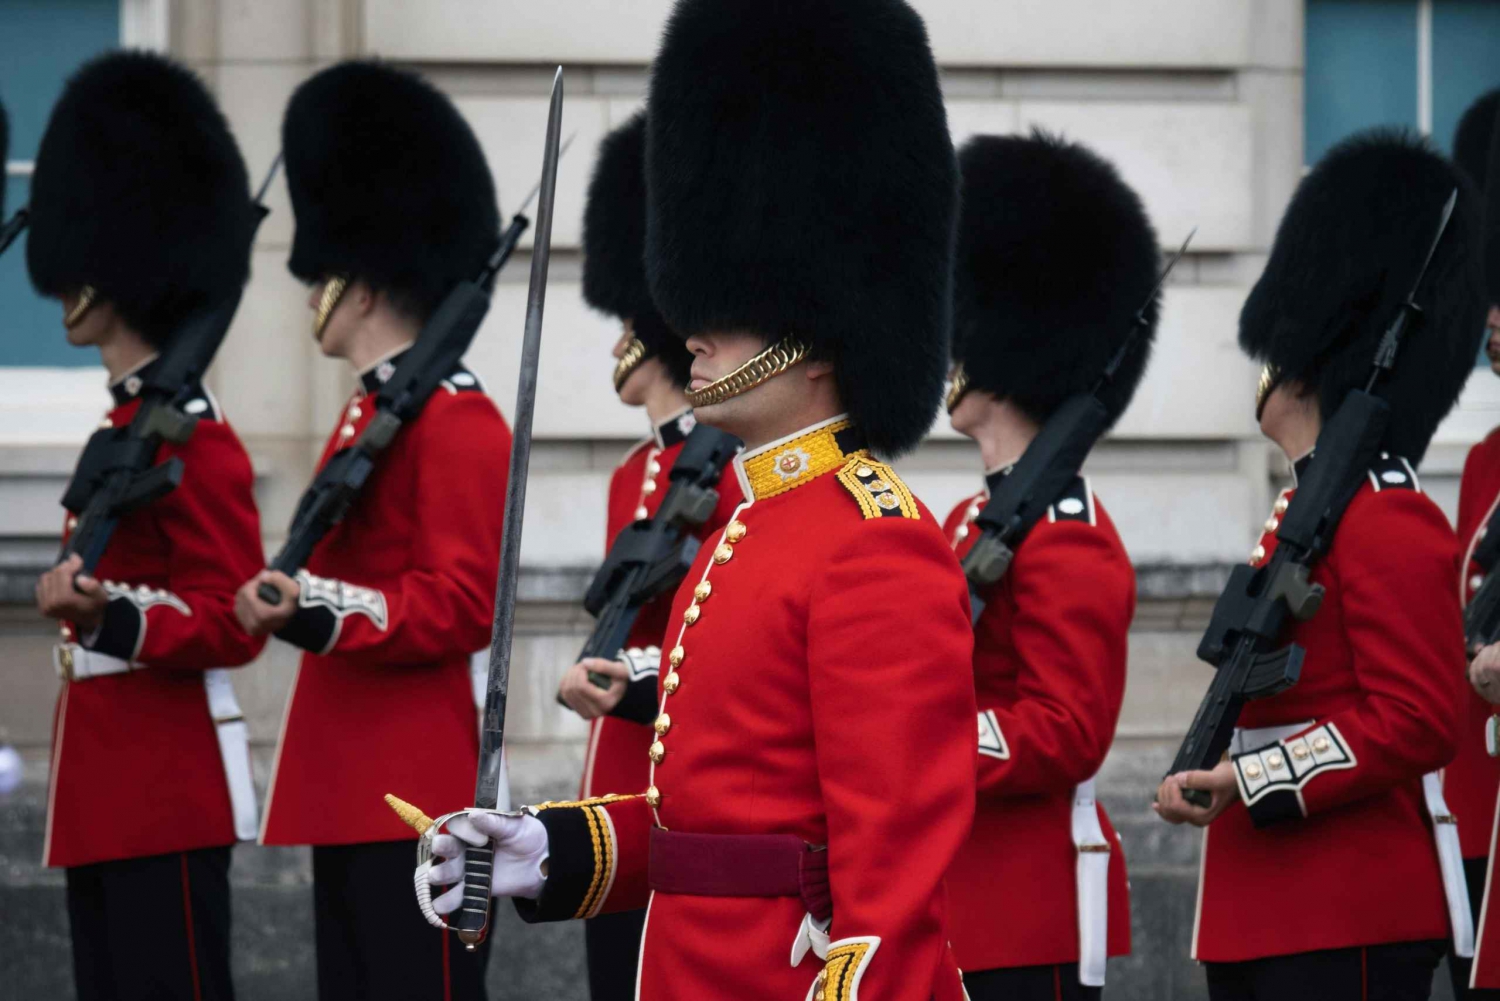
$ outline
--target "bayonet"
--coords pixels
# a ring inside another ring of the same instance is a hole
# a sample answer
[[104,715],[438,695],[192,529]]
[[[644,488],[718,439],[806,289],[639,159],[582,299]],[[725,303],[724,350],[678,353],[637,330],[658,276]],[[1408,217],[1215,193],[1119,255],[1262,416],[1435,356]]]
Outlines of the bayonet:
[[14,242],[27,227],[29,220],[29,209],[23,206],[0,229],[0,256]]
[[[486,277],[482,278],[481,283],[485,288],[491,287],[495,278],[516,249],[522,236],[530,224],[530,219],[525,214],[526,209],[542,190],[546,175],[544,174],[521,204],[503,233],[496,250],[486,265]],[[560,162],[577,135],[576,130],[557,150],[556,160]]]

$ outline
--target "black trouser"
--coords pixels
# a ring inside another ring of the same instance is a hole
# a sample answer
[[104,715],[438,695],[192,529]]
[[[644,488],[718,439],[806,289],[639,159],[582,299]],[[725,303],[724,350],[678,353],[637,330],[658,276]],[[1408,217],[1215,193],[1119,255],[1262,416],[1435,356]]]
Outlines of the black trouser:
[[591,1001],[634,1001],[641,942],[646,910],[640,909],[598,916],[584,922],[588,973]]
[[1099,1001],[1103,988],[1082,986],[1078,980],[1078,963],[995,969],[964,973],[964,987],[972,1001]]
[[416,862],[415,842],[402,841],[313,848],[314,901],[318,994],[321,1001],[464,1001],[485,1000],[484,975],[491,943],[488,938],[475,952],[468,952],[453,933],[432,928],[423,917],[413,896],[413,872]]
[[1308,952],[1235,963],[1205,963],[1210,1001],[1426,1001],[1430,997],[1435,970],[1447,947],[1446,940],[1430,940]]
[[66,897],[72,940],[75,983],[78,1001],[233,1001],[229,951],[230,913],[229,846],[72,867],[66,870]]
[[[1473,959],[1465,959],[1454,956],[1450,940],[1448,952],[1449,970],[1452,980],[1454,996],[1457,1001],[1500,1001],[1500,990],[1488,989],[1469,990],[1468,986]],[[1477,937],[1481,930],[1479,926],[1489,859],[1482,858],[1465,859],[1463,863],[1469,899]]]

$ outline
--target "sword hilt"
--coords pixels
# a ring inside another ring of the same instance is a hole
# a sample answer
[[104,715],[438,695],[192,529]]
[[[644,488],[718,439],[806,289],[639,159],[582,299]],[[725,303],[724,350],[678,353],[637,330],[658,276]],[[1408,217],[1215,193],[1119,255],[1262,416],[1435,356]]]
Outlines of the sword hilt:
[[490,913],[493,864],[493,850],[488,843],[480,847],[469,846],[465,853],[464,892],[463,904],[450,925],[457,933],[460,940],[468,951],[474,951],[487,935]]

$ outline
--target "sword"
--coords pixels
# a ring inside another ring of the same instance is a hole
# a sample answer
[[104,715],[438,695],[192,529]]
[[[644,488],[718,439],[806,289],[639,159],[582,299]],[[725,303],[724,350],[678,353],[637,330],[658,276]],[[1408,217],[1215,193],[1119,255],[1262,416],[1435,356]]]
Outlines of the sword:
[[[549,261],[564,88],[561,66],[555,73],[549,112],[525,322],[512,451],[506,497],[501,551],[474,806],[478,810],[494,810],[498,807],[511,657],[513,650],[516,589],[538,373],[539,355]],[[488,844],[466,850],[464,901],[452,925],[469,951],[483,941],[488,931],[493,849]]]

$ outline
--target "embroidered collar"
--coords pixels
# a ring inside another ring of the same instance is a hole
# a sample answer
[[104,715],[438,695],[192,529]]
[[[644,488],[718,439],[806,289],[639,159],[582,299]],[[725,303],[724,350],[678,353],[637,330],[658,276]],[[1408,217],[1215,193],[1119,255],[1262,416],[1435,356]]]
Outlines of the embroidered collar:
[[665,449],[684,441],[696,426],[696,420],[692,408],[687,408],[654,426],[652,430],[657,449]]
[[783,438],[743,453],[733,461],[746,498],[761,500],[781,494],[812,481],[826,473],[838,470],[853,456],[866,453],[863,435],[845,415],[839,415]]
[[116,406],[121,406],[133,399],[138,395],[151,369],[159,359],[158,353],[153,353],[120,377],[109,384],[108,389]]
[[390,380],[403,357],[411,350],[412,345],[408,344],[386,355],[359,373],[363,392],[367,395],[375,394]]

